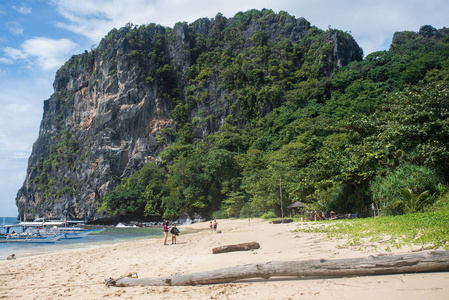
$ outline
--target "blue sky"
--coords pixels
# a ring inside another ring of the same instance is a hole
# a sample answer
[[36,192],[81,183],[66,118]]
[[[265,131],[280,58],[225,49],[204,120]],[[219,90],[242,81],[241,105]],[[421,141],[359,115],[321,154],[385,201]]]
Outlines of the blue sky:
[[37,138],[43,111],[43,101],[49,98],[53,92],[52,86],[56,70],[74,54],[81,53],[95,45],[113,28],[120,28],[130,21],[136,25],[154,23],[172,27],[178,21],[192,22],[201,17],[212,18],[219,12],[228,17],[232,17],[235,13],[254,8],[258,9],[269,8],[277,12],[283,10],[298,18],[303,17],[319,28],[326,29],[329,25],[333,28],[350,31],[358,43],[363,48],[365,55],[375,51],[388,49],[394,31],[418,31],[421,25],[431,25],[437,28],[449,27],[449,0],[429,0],[425,1],[409,0],[337,0],[280,0],[272,1],[236,0],[59,0],[0,0],[0,212],[0,216],[16,216],[15,196],[25,179],[28,159],[34,142]]

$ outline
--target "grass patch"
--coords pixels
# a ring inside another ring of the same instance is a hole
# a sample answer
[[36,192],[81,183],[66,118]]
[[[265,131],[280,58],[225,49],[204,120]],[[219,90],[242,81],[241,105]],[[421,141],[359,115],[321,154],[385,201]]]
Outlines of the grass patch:
[[348,245],[352,246],[365,244],[371,242],[378,242],[387,245],[387,250],[391,247],[400,248],[405,245],[419,245],[428,249],[444,249],[449,250],[449,210],[444,210],[433,212],[417,213],[404,215],[373,218],[315,222],[324,226],[316,226],[306,229],[299,229],[296,231],[327,233],[328,238],[335,238],[339,239],[344,238],[348,239]]

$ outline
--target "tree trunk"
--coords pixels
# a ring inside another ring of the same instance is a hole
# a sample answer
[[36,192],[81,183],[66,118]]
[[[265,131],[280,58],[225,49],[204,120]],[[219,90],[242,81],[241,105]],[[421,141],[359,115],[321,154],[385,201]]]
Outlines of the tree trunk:
[[154,286],[176,286],[221,283],[227,283],[242,279],[257,278],[263,278],[267,279],[274,276],[294,276],[298,277],[305,276],[325,277],[330,276],[352,276],[356,275],[361,276],[406,273],[449,271],[449,251],[434,251],[427,252],[398,255],[345,259],[329,260],[291,261],[276,261],[252,264],[189,274],[177,274],[168,277],[133,279],[124,277],[106,280],[106,284],[118,286],[137,286],[141,285]]
[[213,254],[230,252],[237,251],[245,251],[255,249],[259,249],[260,247],[259,243],[255,242],[252,242],[248,243],[243,243],[239,244],[222,246],[211,249]]

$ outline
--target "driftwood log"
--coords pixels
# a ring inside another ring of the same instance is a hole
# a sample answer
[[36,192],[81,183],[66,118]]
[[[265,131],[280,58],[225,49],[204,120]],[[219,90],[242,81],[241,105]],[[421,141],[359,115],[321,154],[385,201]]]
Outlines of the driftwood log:
[[232,282],[237,280],[255,278],[262,278],[267,279],[271,277],[288,276],[303,277],[358,276],[392,274],[426,272],[430,272],[449,271],[449,251],[434,251],[430,252],[414,253],[401,255],[379,256],[371,256],[363,258],[342,259],[332,260],[288,261],[276,261],[252,264],[189,274],[177,274],[168,277],[150,278],[139,278],[133,279],[124,277],[106,280],[106,285],[119,286],[138,286],[142,285],[149,286],[177,286],[207,284],[222,283]]
[[218,247],[212,249],[212,253],[214,254],[231,252],[236,251],[246,251],[254,249],[259,249],[260,247],[259,243],[255,242],[251,242],[247,243],[243,243],[231,245],[222,246]]
[[293,222],[293,219],[277,219],[279,220],[274,220],[269,223],[275,224],[278,224],[289,223]]

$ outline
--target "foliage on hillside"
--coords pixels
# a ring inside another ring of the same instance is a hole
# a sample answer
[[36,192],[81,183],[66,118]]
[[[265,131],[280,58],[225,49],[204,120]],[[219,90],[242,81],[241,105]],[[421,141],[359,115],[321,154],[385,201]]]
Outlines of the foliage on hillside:
[[[269,211],[281,215],[280,191],[284,208],[297,199],[309,208],[342,213],[357,212],[363,216],[373,215],[372,202],[380,215],[401,214],[406,207],[397,204],[401,189],[409,189],[418,195],[428,190],[430,195],[423,209],[443,197],[448,180],[449,144],[449,33],[443,28],[440,35],[427,37],[412,32],[396,34],[390,50],[372,53],[361,61],[355,60],[343,68],[330,64],[329,56],[332,50],[327,38],[330,33],[312,27],[299,43],[269,39],[265,31],[259,30],[247,41],[237,34],[255,22],[261,24],[268,18],[276,19],[280,24],[292,17],[285,13],[274,14],[270,11],[250,11],[236,15],[231,24],[222,16],[217,14],[213,31],[195,37],[196,50],[190,54],[195,59],[185,77],[186,87],[180,92],[171,83],[166,91],[176,97],[176,107],[172,116],[176,126],[168,130],[176,139],[161,155],[162,162],[154,163],[122,182],[120,186],[102,199],[101,210],[110,214],[139,218],[175,218],[181,214],[197,212],[204,216],[229,217],[259,216]],[[218,87],[236,101],[231,104],[231,113],[218,131],[203,138],[198,133],[199,123],[212,121],[214,115],[199,114],[189,118],[191,110],[202,111],[203,104],[211,102],[211,90]],[[148,75],[148,83],[158,80],[171,82],[169,66],[166,62],[154,60],[159,56],[156,52],[150,61],[156,65]],[[345,40],[351,38],[346,32],[334,31]]]

